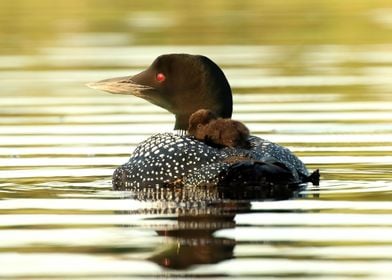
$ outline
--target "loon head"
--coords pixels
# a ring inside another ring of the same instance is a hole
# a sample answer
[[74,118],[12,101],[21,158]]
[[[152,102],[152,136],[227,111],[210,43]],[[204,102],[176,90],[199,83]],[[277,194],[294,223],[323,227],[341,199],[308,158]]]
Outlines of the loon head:
[[87,84],[89,87],[117,94],[127,94],[137,96],[163,108],[174,114],[176,118],[175,129],[184,130],[188,129],[189,118],[191,114],[200,109],[207,109],[212,111],[219,117],[226,118],[230,118],[232,113],[232,94],[230,86],[223,72],[215,63],[205,56],[184,54],[166,54],[158,57],[147,69],[140,73],[133,76],[118,77]]

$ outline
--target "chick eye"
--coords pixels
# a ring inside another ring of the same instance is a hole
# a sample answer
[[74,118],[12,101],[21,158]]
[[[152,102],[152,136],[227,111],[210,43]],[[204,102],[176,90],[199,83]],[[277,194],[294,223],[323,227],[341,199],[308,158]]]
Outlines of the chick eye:
[[158,73],[156,76],[156,80],[159,82],[161,82],[165,81],[166,77],[163,73]]

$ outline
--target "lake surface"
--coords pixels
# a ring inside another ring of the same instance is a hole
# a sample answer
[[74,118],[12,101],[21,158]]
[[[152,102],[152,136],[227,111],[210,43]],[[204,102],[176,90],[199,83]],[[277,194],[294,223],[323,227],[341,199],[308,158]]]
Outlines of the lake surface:
[[[62,3],[52,1],[17,0],[0,2],[0,277],[7,279],[154,279],[158,278],[313,279],[392,279],[392,43],[392,5],[385,1],[302,1],[201,1],[194,3],[171,1],[159,4],[155,1],[83,1],[72,0]],[[172,52],[197,53],[210,57],[223,68],[234,91],[234,119],[244,121],[254,134],[288,147],[304,161],[310,170],[319,168],[323,179],[319,188],[310,186],[294,199],[282,201],[239,200],[226,198],[211,190],[186,189],[182,191],[135,192],[111,190],[111,174],[118,165],[125,163],[139,142],[156,133],[173,130],[174,118],[169,113],[136,97],[112,95],[88,89],[84,84],[100,79],[136,73],[148,66],[158,55]]]

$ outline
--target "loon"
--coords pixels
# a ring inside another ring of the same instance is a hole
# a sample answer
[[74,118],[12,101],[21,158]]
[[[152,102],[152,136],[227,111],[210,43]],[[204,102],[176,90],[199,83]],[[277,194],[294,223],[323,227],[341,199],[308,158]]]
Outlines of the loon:
[[151,187],[174,186],[205,186],[238,187],[249,186],[270,187],[275,185],[296,186],[309,182],[318,185],[319,175],[318,170],[310,174],[302,161],[287,149],[279,145],[252,135],[247,136],[248,147],[237,146],[231,147],[217,147],[196,139],[192,133],[186,135],[191,115],[202,108],[213,112],[214,118],[230,119],[232,115],[233,104],[231,88],[221,68],[206,56],[185,54],[166,54],[157,57],[147,69],[133,76],[118,77],[87,84],[90,88],[102,90],[110,93],[132,95],[142,98],[174,114],[175,118],[174,133],[160,133],[150,137],[137,146],[127,163],[123,164],[114,171],[113,178],[113,190],[141,189]]

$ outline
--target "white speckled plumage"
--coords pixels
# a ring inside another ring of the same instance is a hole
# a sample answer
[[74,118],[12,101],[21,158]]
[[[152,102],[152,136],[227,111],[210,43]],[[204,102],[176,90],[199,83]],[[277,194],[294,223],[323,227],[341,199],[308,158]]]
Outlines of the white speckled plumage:
[[234,156],[247,158],[262,161],[268,159],[274,159],[285,164],[291,171],[295,179],[298,179],[300,174],[308,175],[308,171],[302,162],[286,148],[254,136],[250,136],[251,149],[228,148],[218,149],[207,145],[189,136],[170,133],[163,133],[152,136],[140,144],[136,149],[127,163],[117,168],[113,176],[113,182],[116,189],[119,189],[160,186],[179,180],[185,185],[206,185],[216,183],[218,174],[231,165],[224,160]]

